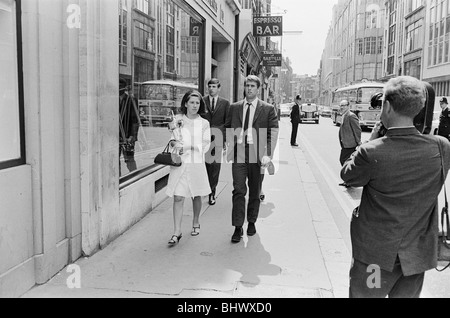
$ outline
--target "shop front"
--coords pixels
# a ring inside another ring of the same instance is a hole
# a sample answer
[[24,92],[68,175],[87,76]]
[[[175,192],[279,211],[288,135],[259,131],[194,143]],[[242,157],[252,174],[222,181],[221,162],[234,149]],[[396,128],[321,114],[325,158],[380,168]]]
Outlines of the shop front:
[[[234,44],[236,1],[229,1],[229,6],[205,7],[203,1],[159,0],[80,0],[73,3],[69,0],[34,1],[16,0],[0,0],[0,83],[2,90],[0,96],[0,254],[0,297],[18,297],[36,284],[45,283],[60,270],[80,257],[93,255],[131,227],[168,197],[164,194],[170,168],[153,164],[153,158],[165,147],[171,135],[166,126],[172,112],[177,113],[184,93],[191,88],[205,92],[205,83],[215,71],[223,77],[226,97],[232,99],[235,85],[233,77],[235,50]],[[132,156],[124,156],[121,140],[128,138],[123,130],[119,84],[121,78],[125,81],[129,95],[134,96],[135,103],[130,109],[139,123]],[[204,39],[213,39],[222,50],[216,54]]]

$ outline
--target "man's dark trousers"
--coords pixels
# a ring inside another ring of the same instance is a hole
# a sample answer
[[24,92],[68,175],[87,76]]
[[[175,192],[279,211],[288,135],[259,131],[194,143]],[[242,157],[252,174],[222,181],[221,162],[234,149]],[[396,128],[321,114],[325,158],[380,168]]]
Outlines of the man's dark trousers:
[[[209,161],[207,160],[206,167],[212,194],[215,198],[216,193],[216,189],[219,181],[220,172],[221,170],[222,152],[222,148],[220,147],[214,146],[210,153],[210,156],[206,156]],[[216,159],[216,153],[218,157]]]
[[290,143],[291,145],[295,145],[296,143],[297,136],[298,132],[298,129],[299,123],[295,122],[293,122],[292,125],[291,139]]
[[[424,273],[411,276],[404,276],[401,267],[399,259],[397,258],[393,271],[390,272],[380,269],[380,277],[375,277],[376,274],[373,266],[368,265],[355,259],[352,267],[350,271],[350,298],[385,298],[387,295],[390,298],[419,298],[423,287],[425,274]],[[369,286],[369,283],[373,283],[379,278],[379,286]]]
[[[236,156],[232,166],[233,184],[234,187],[233,196],[232,225],[236,227],[243,227],[245,220],[245,203],[247,191],[247,178],[248,180],[248,185],[249,199],[247,207],[247,221],[251,223],[256,223],[259,213],[260,206],[261,178],[261,168],[256,158],[256,153],[253,145],[247,145],[245,147],[245,160],[240,156]],[[244,145],[237,145],[238,153],[244,153],[243,149]]]

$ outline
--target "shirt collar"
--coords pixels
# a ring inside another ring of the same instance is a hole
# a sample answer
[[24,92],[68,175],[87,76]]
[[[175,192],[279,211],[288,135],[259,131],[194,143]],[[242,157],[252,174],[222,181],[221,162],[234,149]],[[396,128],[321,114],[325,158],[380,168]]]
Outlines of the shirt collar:
[[408,126],[406,127],[392,127],[388,129],[387,134],[389,136],[411,135],[421,134],[420,133],[414,126]]
[[[258,98],[257,98],[250,104],[255,108],[256,108],[258,104]],[[246,99],[244,102],[244,106],[245,106],[249,103],[248,102]]]

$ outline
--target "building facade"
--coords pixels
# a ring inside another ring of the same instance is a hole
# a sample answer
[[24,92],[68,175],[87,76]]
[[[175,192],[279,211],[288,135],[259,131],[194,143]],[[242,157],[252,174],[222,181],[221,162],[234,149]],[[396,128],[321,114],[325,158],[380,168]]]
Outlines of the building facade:
[[401,75],[407,75],[422,79],[422,69],[424,53],[426,22],[426,8],[423,1],[399,1],[386,1],[385,32],[385,49],[383,53],[383,80],[387,80],[393,77]]
[[321,61],[321,68],[319,72],[321,77],[320,82],[321,89],[319,103],[323,105],[330,105],[332,92],[336,89],[354,82],[363,80],[374,81],[379,81],[382,76],[382,71],[384,28],[384,16],[385,12],[384,1],[380,0],[339,0],[333,9],[332,19]]
[[423,74],[422,79],[430,83],[435,90],[437,96],[450,96],[450,0],[431,0],[425,2],[428,4],[426,8],[425,39],[423,64]]
[[[166,127],[139,127],[139,137],[136,146],[136,170],[119,173],[123,160],[119,154],[119,109],[118,105],[119,77],[124,78],[133,89],[139,81],[157,79],[197,83],[197,88],[204,94],[206,81],[214,75],[222,81],[222,96],[234,100],[237,32],[236,18],[241,10],[239,1],[191,0],[132,0],[55,0],[45,1],[23,0],[0,0],[0,44],[4,58],[0,59],[1,83],[5,93],[0,96],[1,104],[7,107],[0,120],[0,203],[0,297],[17,297],[37,284],[45,283],[60,270],[83,255],[89,256],[104,247],[149,213],[166,198],[165,189],[169,168],[153,164],[152,156],[161,151],[169,137]],[[195,34],[185,32],[189,20],[189,27],[200,26]]]

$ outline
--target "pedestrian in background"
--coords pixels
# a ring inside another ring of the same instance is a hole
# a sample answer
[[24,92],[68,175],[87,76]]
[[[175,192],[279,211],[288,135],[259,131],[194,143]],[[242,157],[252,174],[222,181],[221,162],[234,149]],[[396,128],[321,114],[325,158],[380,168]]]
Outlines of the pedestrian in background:
[[[385,137],[380,137],[378,124],[374,129],[369,142],[362,145],[344,165],[341,171],[341,177],[348,184],[355,187],[364,187],[359,208],[354,213],[351,223],[351,237],[353,256],[353,262],[350,272],[350,298],[368,297],[419,298],[422,289],[425,271],[433,269],[437,266],[438,213],[437,200],[446,177],[441,174],[443,169],[447,175],[450,163],[450,142],[439,136],[423,135],[415,128],[413,120],[423,107],[425,100],[425,88],[422,82],[412,77],[404,76],[392,79],[387,83],[384,92],[381,120],[387,129]],[[367,282],[375,282],[377,286],[372,286]]]
[[[139,115],[136,98],[128,93],[128,85],[125,79],[121,78],[119,80],[119,159],[122,154],[129,173],[130,172],[135,171],[137,167],[135,159],[135,145],[138,140],[138,133],[140,124],[139,121]],[[119,161],[119,177],[122,173],[121,164]]]
[[201,116],[210,123],[211,131],[211,145],[209,150],[206,155],[206,167],[208,175],[211,192],[209,195],[209,205],[216,205],[216,191],[219,180],[223,155],[223,151],[226,140],[225,123],[228,113],[230,105],[229,101],[219,96],[221,85],[220,80],[213,78],[208,83],[208,95],[203,98],[206,108],[206,112]]
[[257,76],[251,75],[245,79],[245,99],[231,105],[226,124],[227,132],[228,152],[227,156],[228,162],[232,161],[233,191],[232,224],[235,228],[231,240],[234,244],[240,242],[243,235],[243,226],[245,221],[246,205],[246,194],[249,193],[247,208],[247,235],[252,236],[256,234],[256,226],[261,202],[259,197],[261,192],[261,169],[269,166],[272,160],[277,141],[278,131],[278,119],[274,106],[257,99],[260,92],[261,82]]
[[440,105],[442,109],[442,111],[440,117],[438,131],[438,135],[442,136],[450,140],[450,111],[448,107],[447,97],[442,97],[440,101]]
[[298,95],[295,97],[295,101],[293,106],[291,110],[290,117],[292,125],[291,135],[291,139],[290,142],[291,146],[297,147],[298,145],[296,141],[298,132],[298,128],[300,121],[301,123],[300,113],[301,97],[302,96]]
[[[356,151],[356,147],[361,144],[361,136],[362,132],[357,115],[350,111],[350,103],[346,100],[342,100],[340,103],[340,111],[342,115],[342,123],[339,130],[339,139],[341,147],[340,159],[341,167],[345,163],[352,153]],[[345,182],[338,185],[348,187],[348,186]]]
[[181,129],[181,138],[173,142],[171,146],[175,148],[181,155],[182,165],[179,167],[171,167],[166,194],[170,197],[174,198],[173,208],[174,224],[174,233],[168,244],[172,246],[178,244],[182,237],[182,233],[181,229],[183,214],[183,210],[185,198],[192,198],[193,206],[193,222],[191,236],[198,236],[200,233],[200,224],[199,219],[202,206],[202,197],[211,194],[205,163],[205,153],[209,150],[211,138],[209,122],[201,117],[199,113],[205,113],[205,105],[201,94],[196,91],[189,91],[184,95],[181,105],[181,111],[184,115],[178,119],[179,123],[177,124]]

